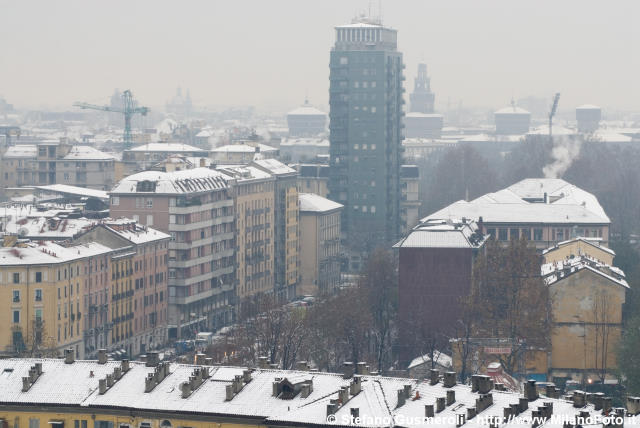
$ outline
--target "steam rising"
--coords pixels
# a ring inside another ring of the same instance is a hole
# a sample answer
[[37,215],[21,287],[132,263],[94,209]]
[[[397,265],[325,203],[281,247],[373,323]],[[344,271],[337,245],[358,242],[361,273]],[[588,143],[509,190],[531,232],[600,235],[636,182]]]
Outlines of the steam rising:
[[559,178],[564,174],[571,165],[573,161],[580,153],[582,142],[580,138],[572,138],[565,136],[560,136],[558,137],[554,137],[554,145],[551,154],[554,161],[543,168],[543,173],[545,178]]

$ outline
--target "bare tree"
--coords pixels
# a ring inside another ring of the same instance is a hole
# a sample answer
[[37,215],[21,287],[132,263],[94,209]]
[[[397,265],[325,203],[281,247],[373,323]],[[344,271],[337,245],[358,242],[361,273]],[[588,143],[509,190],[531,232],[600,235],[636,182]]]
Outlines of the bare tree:
[[609,341],[611,318],[610,312],[611,308],[609,297],[606,293],[600,292],[594,297],[593,308],[594,336],[594,365],[601,382],[605,380],[608,368]]

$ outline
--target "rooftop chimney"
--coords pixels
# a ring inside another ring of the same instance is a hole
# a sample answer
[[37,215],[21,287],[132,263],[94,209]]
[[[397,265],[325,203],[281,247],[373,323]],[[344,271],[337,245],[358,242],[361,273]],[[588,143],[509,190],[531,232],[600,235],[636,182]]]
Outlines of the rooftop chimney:
[[354,374],[354,366],[352,362],[344,362],[343,365],[343,378],[347,379],[352,377]]
[[443,384],[445,388],[451,388],[456,385],[456,373],[452,371],[448,371],[444,373],[444,375]]
[[538,394],[535,380],[530,379],[527,382],[524,386],[524,394],[526,398],[530,401],[534,401],[538,398]]
[[398,408],[404,405],[406,399],[404,389],[399,389],[397,392],[397,404],[396,408]]
[[[191,394],[191,386],[190,382],[184,382],[180,384],[181,392],[181,397],[184,399],[188,398]],[[229,386],[230,385],[227,385],[227,389]]]
[[446,393],[446,405],[449,406],[456,402],[455,395],[455,391],[453,390],[447,390]]
[[430,369],[430,384],[433,385],[437,384],[439,379],[439,371],[436,369]]
[[106,364],[107,360],[107,354],[106,349],[99,349],[98,352],[98,364]]
[[443,411],[445,407],[445,397],[437,397],[436,400],[436,413],[439,413]]
[[64,350],[65,359],[65,363],[68,364],[73,364],[75,359],[74,349],[72,348],[68,348]]

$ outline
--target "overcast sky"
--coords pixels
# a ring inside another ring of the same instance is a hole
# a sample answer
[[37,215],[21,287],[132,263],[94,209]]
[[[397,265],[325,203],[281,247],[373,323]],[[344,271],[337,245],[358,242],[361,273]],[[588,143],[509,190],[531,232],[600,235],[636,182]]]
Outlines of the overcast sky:
[[[61,1],[0,0],[0,95],[18,107],[69,106],[76,100],[105,103],[115,88],[130,89],[144,105],[161,106],[175,93],[175,87],[190,88],[194,103],[201,105],[254,105],[263,109],[285,109],[301,104],[307,92],[312,103],[323,107],[328,104],[329,51],[334,41],[334,26],[349,22],[356,12],[369,9],[369,0],[243,0],[161,1],[157,0]],[[412,85],[418,61],[427,61],[438,108],[446,108],[447,101],[472,106],[501,107],[511,99],[532,95],[549,97],[556,91],[562,92],[561,106],[567,108],[588,102],[612,109],[638,110],[640,95],[640,32],[639,28],[640,0],[382,0],[383,22],[399,31],[399,48],[404,54],[408,91]],[[377,12],[379,0],[373,0],[372,9]]]

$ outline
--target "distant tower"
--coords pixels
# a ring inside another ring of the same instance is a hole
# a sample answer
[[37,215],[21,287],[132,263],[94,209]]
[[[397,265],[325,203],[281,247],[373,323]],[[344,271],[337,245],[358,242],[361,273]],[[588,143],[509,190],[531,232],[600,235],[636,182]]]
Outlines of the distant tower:
[[420,113],[430,114],[434,112],[434,106],[435,94],[431,92],[430,83],[430,79],[427,74],[427,65],[421,62],[418,66],[418,73],[414,81],[414,90],[412,94],[410,94],[410,111]]
[[397,30],[382,26],[381,20],[358,16],[351,24],[336,27],[336,42],[330,53],[330,141],[329,198],[345,206],[341,223],[345,237],[345,244],[353,253],[366,252],[379,245],[387,245],[398,238],[401,225],[399,210],[401,197],[400,178],[403,108],[403,68],[402,53],[397,50]]

